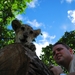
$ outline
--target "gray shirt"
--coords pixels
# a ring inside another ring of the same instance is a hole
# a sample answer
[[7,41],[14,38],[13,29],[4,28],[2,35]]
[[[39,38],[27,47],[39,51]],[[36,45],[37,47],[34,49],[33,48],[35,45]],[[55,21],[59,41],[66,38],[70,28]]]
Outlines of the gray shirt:
[[69,67],[69,73],[74,72],[75,72],[75,56],[74,54],[73,59],[70,64]]

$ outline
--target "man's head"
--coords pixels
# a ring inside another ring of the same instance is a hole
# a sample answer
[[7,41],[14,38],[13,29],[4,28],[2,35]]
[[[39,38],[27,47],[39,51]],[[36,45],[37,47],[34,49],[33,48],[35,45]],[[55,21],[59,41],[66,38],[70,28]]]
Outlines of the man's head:
[[53,51],[53,57],[57,64],[58,63],[60,65],[62,65],[68,63],[72,60],[73,54],[73,50],[67,45],[64,43],[58,42],[54,44],[52,49]]

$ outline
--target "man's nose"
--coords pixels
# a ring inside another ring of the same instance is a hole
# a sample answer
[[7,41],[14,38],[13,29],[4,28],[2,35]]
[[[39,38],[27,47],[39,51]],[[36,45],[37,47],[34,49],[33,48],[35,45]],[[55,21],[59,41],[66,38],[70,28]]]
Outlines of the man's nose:
[[56,55],[60,52],[56,50],[55,52],[55,56]]

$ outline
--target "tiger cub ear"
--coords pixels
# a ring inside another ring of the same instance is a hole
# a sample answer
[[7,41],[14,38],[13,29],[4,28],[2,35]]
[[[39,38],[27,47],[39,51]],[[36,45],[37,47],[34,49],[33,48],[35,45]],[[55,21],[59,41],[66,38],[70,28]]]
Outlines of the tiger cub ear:
[[15,31],[22,26],[21,25],[21,24],[19,20],[15,19],[16,20],[13,20],[11,25],[12,25],[13,30]]
[[40,33],[41,35],[41,29],[36,29],[38,30],[34,30],[34,37],[37,37]]

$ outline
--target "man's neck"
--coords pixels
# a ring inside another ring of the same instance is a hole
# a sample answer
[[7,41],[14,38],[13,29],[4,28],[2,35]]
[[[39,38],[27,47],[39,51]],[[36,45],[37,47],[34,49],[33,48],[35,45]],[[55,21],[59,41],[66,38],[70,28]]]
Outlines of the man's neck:
[[73,58],[73,54],[72,56],[68,61],[67,59],[68,63],[66,62],[61,65],[64,66],[67,70],[68,72],[69,70],[70,64]]

